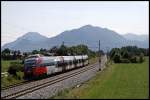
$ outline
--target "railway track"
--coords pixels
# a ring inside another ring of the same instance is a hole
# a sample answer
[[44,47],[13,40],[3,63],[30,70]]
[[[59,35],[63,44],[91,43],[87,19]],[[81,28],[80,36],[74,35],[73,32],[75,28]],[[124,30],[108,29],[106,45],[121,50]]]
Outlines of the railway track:
[[[6,86],[1,88],[1,90],[4,90],[9,89],[15,87],[20,86],[27,83],[33,82],[33,81],[29,80],[28,80],[21,82],[10,85]],[[54,76],[55,75],[59,75],[59,73],[57,74],[51,75]],[[74,69],[76,68],[72,69],[75,70],[80,68],[78,68]],[[70,70],[66,72],[72,71],[73,70]],[[34,82],[37,81],[38,80],[34,80]],[[49,78],[47,77],[46,77],[44,78]],[[51,77],[51,76],[50,75],[50,77]]]
[[30,82],[28,81],[22,81],[24,82],[17,83],[7,86],[1,88],[1,90],[5,90],[13,87],[19,86]]
[[29,93],[33,93],[32,92],[40,89],[51,85],[62,81],[66,79],[68,79],[74,76],[78,75],[87,71],[96,68],[92,66],[94,65],[90,65],[90,66],[85,67],[87,68],[82,69],[77,72],[72,73],[68,75],[65,75],[57,79],[55,79],[42,83],[38,85],[36,85],[32,87],[19,91],[16,92],[2,97],[1,95],[2,100],[3,99],[14,99],[18,97],[22,96]]

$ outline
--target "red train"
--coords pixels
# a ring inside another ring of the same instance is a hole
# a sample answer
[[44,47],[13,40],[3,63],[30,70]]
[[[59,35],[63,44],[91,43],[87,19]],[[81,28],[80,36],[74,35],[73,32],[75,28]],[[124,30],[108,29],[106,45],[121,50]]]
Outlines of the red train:
[[42,75],[50,75],[54,73],[60,72],[64,72],[71,69],[84,66],[87,66],[89,62],[88,60],[88,56],[87,55],[73,56],[54,56],[50,57],[39,55],[41,54],[35,54],[37,55],[33,55],[29,56],[26,60],[25,58],[24,65],[24,71],[25,77],[38,77]]

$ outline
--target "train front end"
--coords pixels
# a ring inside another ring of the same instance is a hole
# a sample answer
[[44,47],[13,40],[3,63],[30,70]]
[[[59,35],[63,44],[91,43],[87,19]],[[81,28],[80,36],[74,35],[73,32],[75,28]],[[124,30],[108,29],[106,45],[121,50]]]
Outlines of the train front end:
[[30,59],[26,59],[24,63],[24,74],[26,78],[30,78],[33,77],[33,70],[35,69],[37,60],[35,59],[37,58],[28,58]]
[[50,75],[51,74],[55,72],[55,63],[54,61],[55,57],[38,56],[33,56],[31,57],[30,57],[26,59],[25,58],[24,67],[24,73],[25,77],[30,78],[34,78],[32,77],[36,78],[42,76]]
[[[29,57],[25,59],[24,64],[24,74],[26,78],[31,78],[35,76],[35,69],[36,71],[40,62],[41,64],[42,60],[40,55],[30,55]],[[38,71],[41,72],[41,71],[44,72],[42,70]]]

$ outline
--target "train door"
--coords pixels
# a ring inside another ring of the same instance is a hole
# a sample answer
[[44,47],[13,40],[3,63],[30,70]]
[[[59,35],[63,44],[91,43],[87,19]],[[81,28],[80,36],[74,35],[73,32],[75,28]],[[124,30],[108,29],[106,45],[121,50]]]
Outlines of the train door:
[[55,64],[53,63],[51,63],[45,67],[47,67],[47,74],[49,75],[53,73],[55,73]]

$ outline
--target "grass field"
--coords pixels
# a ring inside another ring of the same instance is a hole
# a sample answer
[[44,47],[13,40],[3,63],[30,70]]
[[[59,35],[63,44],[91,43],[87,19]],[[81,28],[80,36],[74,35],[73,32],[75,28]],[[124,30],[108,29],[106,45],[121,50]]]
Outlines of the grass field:
[[98,72],[96,76],[94,78],[82,85],[78,88],[74,88],[69,90],[65,90],[64,92],[60,92],[57,96],[52,97],[52,98],[57,99],[62,98],[60,99],[65,99],[69,98],[74,99],[78,98],[81,99],[106,99],[104,98],[111,99],[136,99],[149,98],[149,57],[146,57],[146,61],[142,63],[136,64],[115,64],[109,65],[106,69],[101,72]]
[[21,62],[21,60],[1,60],[1,72],[6,72],[8,69],[11,62]]

